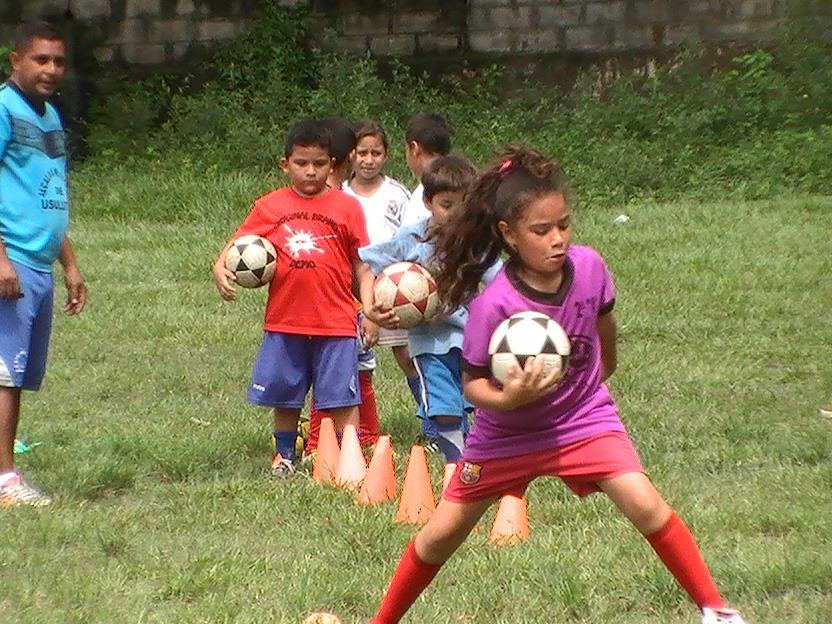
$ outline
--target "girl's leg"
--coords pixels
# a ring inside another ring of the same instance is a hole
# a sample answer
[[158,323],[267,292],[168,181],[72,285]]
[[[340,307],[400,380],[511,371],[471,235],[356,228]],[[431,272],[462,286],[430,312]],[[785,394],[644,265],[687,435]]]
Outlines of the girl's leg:
[[313,398],[310,402],[309,431],[309,436],[304,450],[307,455],[315,451],[317,447],[320,431],[321,421],[327,414],[316,409]]
[[393,576],[378,611],[370,624],[396,624],[430,583],[444,563],[462,543],[487,509],[494,501],[490,499],[469,503],[457,503],[443,499],[427,524],[419,532],[413,542],[408,545]]
[[373,383],[373,375],[372,371],[359,371],[359,377],[362,403],[359,407],[359,435],[362,446],[370,446],[376,443],[381,433],[376,398]]
[[709,570],[692,535],[684,523],[665,502],[650,480],[642,473],[627,473],[601,482],[597,484],[646,538],[667,568],[700,609],[704,607],[719,608],[724,607],[724,602],[713,580]]

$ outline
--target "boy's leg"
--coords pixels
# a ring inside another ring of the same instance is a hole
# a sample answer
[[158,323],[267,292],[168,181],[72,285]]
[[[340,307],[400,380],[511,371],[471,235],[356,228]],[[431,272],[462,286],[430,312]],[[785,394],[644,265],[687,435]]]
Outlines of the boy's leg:
[[597,483],[621,511],[645,537],[668,569],[699,608],[723,608],[725,604],[696,543],[688,528],[666,503],[645,474],[641,473],[626,473]]
[[461,380],[461,355],[459,349],[453,349],[447,354],[422,354],[414,358],[414,364],[422,381],[423,391],[420,413],[424,421],[431,422],[436,433],[436,441],[445,458],[446,463],[456,463],[463,450],[467,425],[466,405],[463,395]]
[[309,337],[275,332],[265,332],[262,344],[256,360],[248,393],[248,400],[255,405],[271,407],[274,411],[274,428],[275,452],[272,463],[271,474],[276,477],[287,476],[295,472],[297,429],[299,417],[311,379],[311,350]]
[[333,419],[339,439],[345,425],[351,424],[359,431],[359,406],[361,402],[361,394],[358,367],[359,342],[356,338],[322,337],[312,339],[313,357],[312,367],[314,400],[318,410],[329,414]]
[[463,542],[489,506],[494,502],[490,499],[469,503],[458,503],[443,499],[428,522],[406,549],[391,580],[381,604],[371,624],[396,624],[430,583],[446,560],[450,557]]
[[274,433],[276,454],[282,459],[293,463],[294,464],[296,460],[296,448],[297,430],[300,413],[300,408],[274,408]]
[[437,427],[438,434],[437,442],[447,464],[453,464],[457,462],[461,456],[464,445],[464,434],[462,424],[463,421],[461,417],[449,416],[439,416],[431,418]]

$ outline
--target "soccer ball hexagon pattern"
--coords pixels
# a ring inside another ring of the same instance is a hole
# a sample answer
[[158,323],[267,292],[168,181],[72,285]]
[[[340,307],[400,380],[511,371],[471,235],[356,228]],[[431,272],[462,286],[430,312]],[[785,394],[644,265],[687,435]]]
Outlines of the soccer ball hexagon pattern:
[[245,288],[255,288],[260,287],[270,282],[274,275],[276,267],[277,255],[275,248],[268,240],[257,235],[245,235],[234,240],[225,257],[225,266],[236,275],[236,283]]
[[522,369],[530,356],[541,356],[545,358],[544,371],[548,373],[555,367],[561,376],[565,373],[571,349],[569,338],[561,326],[555,321],[543,313],[529,311],[515,314],[501,322],[493,332],[489,344],[488,352],[490,357],[492,375],[501,383],[508,381],[510,368],[515,365]]
[[436,292],[436,284],[430,273],[422,266],[413,262],[398,262],[385,268],[377,277],[374,286],[375,301],[385,310],[393,310],[400,319],[399,328],[409,329],[436,315],[438,308],[438,300]]

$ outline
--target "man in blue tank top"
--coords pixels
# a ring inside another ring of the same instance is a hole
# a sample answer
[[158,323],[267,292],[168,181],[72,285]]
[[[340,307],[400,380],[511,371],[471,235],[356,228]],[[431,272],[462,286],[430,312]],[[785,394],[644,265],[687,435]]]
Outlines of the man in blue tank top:
[[86,288],[68,237],[69,201],[65,134],[57,110],[47,101],[57,90],[65,71],[65,47],[61,34],[49,24],[39,22],[25,25],[16,41],[10,58],[12,70],[9,80],[0,87],[0,507],[26,504],[38,506],[48,504],[51,500],[30,484],[15,470],[13,450],[20,412],[21,390],[39,390],[44,374],[51,327],[53,296],[52,267],[56,259],[62,264],[67,293],[64,311],[71,315],[79,313],[86,303]]

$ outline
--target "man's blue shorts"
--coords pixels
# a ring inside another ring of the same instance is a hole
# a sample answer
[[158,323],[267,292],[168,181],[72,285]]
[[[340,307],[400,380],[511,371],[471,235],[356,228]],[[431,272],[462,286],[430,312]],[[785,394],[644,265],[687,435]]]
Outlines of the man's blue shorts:
[[13,263],[17,273],[21,291],[24,297],[14,300],[0,298],[0,386],[21,388],[27,390],[36,390],[40,388],[45,373],[52,322],[53,308],[53,274],[34,270],[18,263]]
[[360,405],[361,399],[358,378],[358,338],[296,335],[277,332],[265,332],[262,344],[256,360],[248,393],[248,400],[255,405],[291,409],[301,409],[304,405],[306,395],[311,385],[316,408],[322,410]]
[[431,354],[420,354],[414,357],[414,363],[422,383],[423,391],[420,403],[419,412],[420,417],[434,418],[440,416],[457,416],[463,419],[463,430],[467,432],[468,428],[467,420],[467,414],[473,411],[473,406],[464,398],[462,389],[461,350],[453,347],[450,352],[441,355]]

